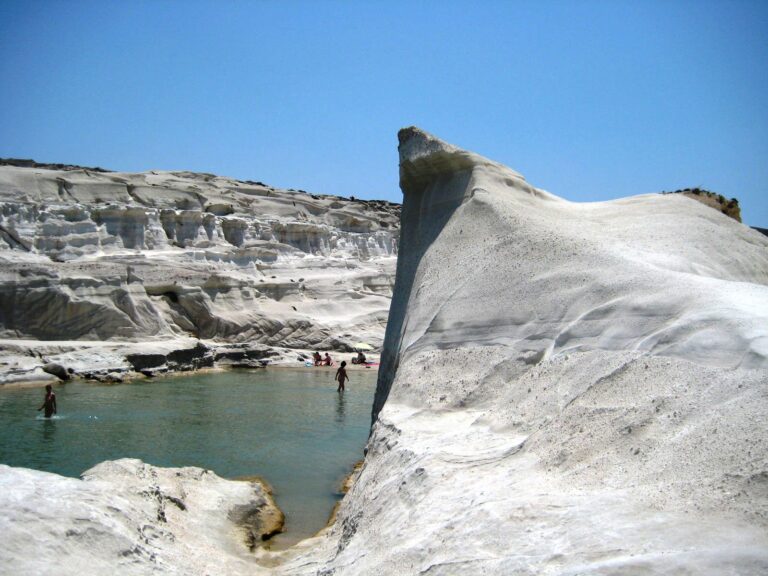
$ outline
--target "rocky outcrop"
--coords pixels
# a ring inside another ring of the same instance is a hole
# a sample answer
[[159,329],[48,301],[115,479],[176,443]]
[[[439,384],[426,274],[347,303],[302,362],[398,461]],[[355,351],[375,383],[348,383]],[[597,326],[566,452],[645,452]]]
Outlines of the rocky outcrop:
[[209,347],[199,342],[195,346],[188,348],[178,348],[165,353],[156,351],[128,353],[126,359],[134,371],[149,375],[154,375],[159,372],[173,371],[171,372],[196,370],[202,368],[214,366],[214,356]]
[[175,338],[164,341],[145,342],[81,341],[54,342],[22,340],[0,341],[0,385],[26,383],[60,382],[75,378],[109,382],[118,382],[139,377],[154,377],[169,373],[193,371],[208,368],[261,368],[271,364],[296,364],[297,350],[269,346],[253,343],[219,343],[188,338]]
[[400,258],[374,408],[374,424],[360,476],[340,507],[334,527],[314,551],[284,565],[286,573],[383,574],[760,574],[768,570],[768,436],[762,424],[768,417],[768,239],[716,211],[678,195],[648,195],[602,203],[574,204],[535,188],[510,169],[447,144],[418,129],[400,132],[401,185],[404,193]]
[[[0,525],[3,531],[2,572],[9,574],[139,574],[266,573],[254,563],[253,551],[262,541],[282,528],[283,518],[266,488],[257,481],[234,481],[222,479],[209,470],[197,468],[158,468],[130,458],[102,463],[84,473],[81,479],[65,478],[52,474],[0,465]],[[30,555],[30,543],[39,543]]]
[[348,350],[350,342],[363,341],[380,346],[392,291],[399,233],[399,206],[385,202],[355,200],[273,188],[263,184],[187,172],[116,173],[62,166],[57,169],[24,161],[0,167],[0,340],[153,342],[192,338],[215,344],[247,343],[286,348],[316,348]]
[[265,346],[242,344],[233,344],[219,347],[216,351],[214,360],[217,366],[226,366],[234,368],[253,368],[267,365],[271,358],[275,356],[275,352],[272,348]]

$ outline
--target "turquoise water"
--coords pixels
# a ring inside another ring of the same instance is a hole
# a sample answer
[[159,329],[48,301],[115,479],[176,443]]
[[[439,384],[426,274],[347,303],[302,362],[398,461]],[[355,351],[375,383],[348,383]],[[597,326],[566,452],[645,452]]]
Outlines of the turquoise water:
[[114,385],[74,382],[55,387],[59,416],[47,421],[36,410],[43,402],[44,388],[0,390],[0,463],[52,472],[74,477],[103,460],[125,457],[139,458],[151,464],[165,467],[194,466],[207,468],[228,479],[259,474],[274,487],[276,501],[286,515],[286,534],[278,537],[278,543],[286,546],[323,528],[334,504],[339,498],[339,484],[362,454],[369,428],[376,371],[351,372],[346,392],[338,395],[333,378],[336,369],[317,369],[306,371],[274,370],[240,371],[176,377]]

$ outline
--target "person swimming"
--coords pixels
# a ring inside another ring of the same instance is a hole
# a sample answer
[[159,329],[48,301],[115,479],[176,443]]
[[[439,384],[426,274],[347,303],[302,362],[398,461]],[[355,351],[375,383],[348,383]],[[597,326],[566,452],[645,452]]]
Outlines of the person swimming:
[[57,413],[56,397],[50,384],[45,386],[46,393],[45,398],[43,403],[37,411],[45,409],[44,416],[46,418],[50,418]]

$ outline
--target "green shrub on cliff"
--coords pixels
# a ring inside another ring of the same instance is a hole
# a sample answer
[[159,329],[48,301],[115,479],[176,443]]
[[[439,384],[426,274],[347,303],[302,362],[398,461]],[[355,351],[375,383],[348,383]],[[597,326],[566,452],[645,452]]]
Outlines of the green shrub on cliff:
[[734,198],[727,200],[722,194],[718,194],[698,187],[692,188],[680,189],[673,192],[661,192],[664,194],[680,194],[696,200],[717,210],[741,223],[741,219],[740,208],[738,199]]

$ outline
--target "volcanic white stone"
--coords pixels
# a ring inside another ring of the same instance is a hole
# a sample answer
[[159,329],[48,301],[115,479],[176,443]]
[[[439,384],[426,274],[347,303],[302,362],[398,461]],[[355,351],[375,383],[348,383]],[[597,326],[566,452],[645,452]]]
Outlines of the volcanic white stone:
[[[620,574],[766,574],[768,562],[768,238],[686,197],[649,195],[602,203],[572,204],[531,186],[516,172],[412,128],[400,132],[401,180],[404,196],[397,280],[390,313],[366,459],[352,488],[342,502],[333,526],[286,552],[257,551],[251,566],[230,563],[226,550],[210,549],[230,574],[255,573],[267,566],[285,575]],[[50,494],[26,504],[25,519],[44,513]],[[207,565],[192,569],[195,559],[180,564],[179,572],[204,573]],[[330,303],[312,312],[332,318],[337,312]],[[74,557],[89,557],[80,547]]]
[[[70,345],[89,342],[179,342],[196,337],[215,347],[218,343],[252,343],[282,348],[348,350],[351,343],[362,341],[381,346],[393,286],[399,228],[399,206],[381,201],[363,201],[277,189],[262,184],[186,172],[113,173],[81,169],[52,170],[39,166],[5,166],[0,166],[0,359],[0,383],[32,380],[52,342]],[[37,357],[41,361],[23,370],[3,370],[3,366],[19,365],[19,342],[34,342],[20,353]]]
[[0,570],[4,574],[149,574],[262,573],[254,564],[251,550],[254,540],[280,527],[283,518],[261,483],[224,480],[210,471],[191,467],[174,469],[156,468],[133,458],[102,463],[84,473],[82,479],[64,478],[54,474],[0,465],[0,525],[3,535]]
[[314,550],[284,565],[288,573],[381,574],[762,574],[768,572],[768,278],[768,239],[716,211],[684,197],[651,195],[591,204],[573,204],[530,186],[518,173],[412,128],[400,131],[401,177],[404,198],[398,271],[374,410],[375,423],[361,475],[340,507],[335,525]]

